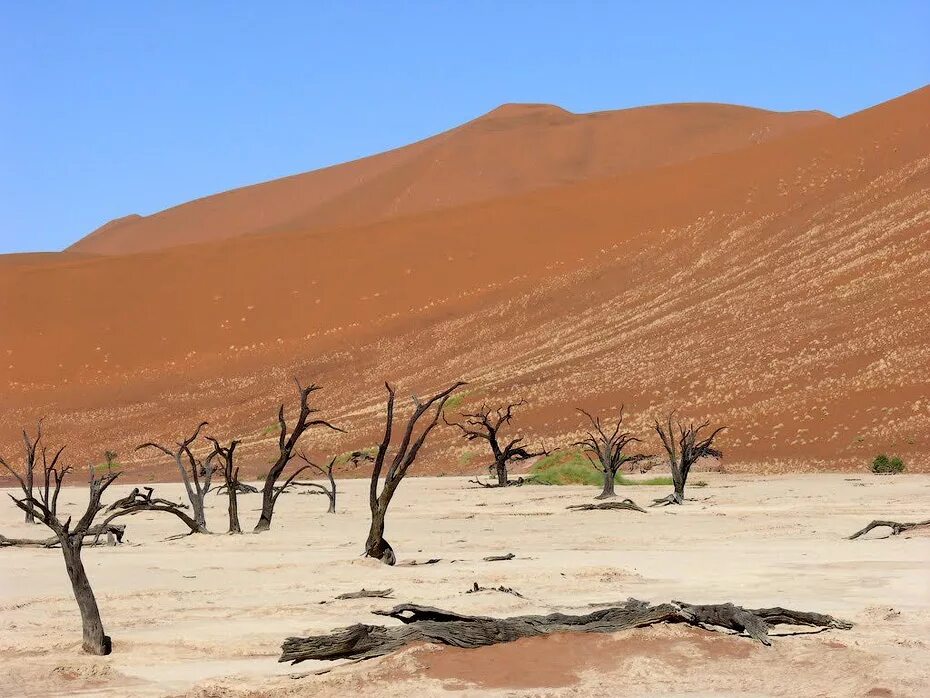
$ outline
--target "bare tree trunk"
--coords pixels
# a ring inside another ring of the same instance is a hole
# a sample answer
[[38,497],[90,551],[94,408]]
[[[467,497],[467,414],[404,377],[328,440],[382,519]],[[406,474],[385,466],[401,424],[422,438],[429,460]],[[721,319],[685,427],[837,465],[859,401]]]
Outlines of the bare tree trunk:
[[34,472],[32,467],[30,467],[26,470],[25,477],[26,487],[28,491],[27,500],[27,509],[25,513],[25,523],[34,524],[35,520],[34,508],[31,502],[28,498],[31,498],[33,494],[34,484]]
[[228,503],[229,533],[237,534],[241,533],[241,529],[238,516],[238,507],[237,490],[235,486],[227,487]]
[[604,484],[602,493],[595,498],[598,499],[604,499],[616,497],[615,488],[615,482],[616,472],[610,472],[609,468],[604,470]]
[[336,513],[336,495],[335,488],[327,493],[329,501],[329,505],[327,513]]
[[682,471],[680,468],[672,468],[673,484],[674,491],[672,496],[675,503],[680,504],[684,503],[684,493],[687,477],[687,473]]
[[366,556],[378,559],[389,565],[394,565],[396,561],[396,557],[392,548],[388,542],[384,539],[384,533],[386,509],[379,506],[372,509],[372,518],[371,525],[365,548]]
[[96,655],[109,655],[112,650],[111,638],[105,634],[98,606],[92,589],[81,560],[81,545],[78,541],[73,543],[66,534],[61,540],[61,544],[67,570],[71,583],[73,593],[81,614],[83,635],[82,647],[85,652]]
[[508,484],[508,477],[507,464],[506,460],[498,459],[495,464],[496,475],[499,487],[506,487]]

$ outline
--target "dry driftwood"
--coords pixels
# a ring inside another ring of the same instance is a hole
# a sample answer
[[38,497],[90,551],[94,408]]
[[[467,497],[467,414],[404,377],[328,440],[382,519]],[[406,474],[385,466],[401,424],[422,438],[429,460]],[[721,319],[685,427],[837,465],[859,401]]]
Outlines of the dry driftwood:
[[484,557],[483,561],[493,562],[494,561],[506,561],[514,559],[516,556],[512,553],[508,553],[503,555],[495,555]]
[[393,592],[392,588],[381,590],[366,590],[364,588],[356,592],[350,592],[341,594],[335,597],[335,600],[345,600],[363,598],[388,598]]
[[632,499],[625,499],[621,501],[612,501],[595,504],[586,504],[572,505],[565,508],[577,511],[604,510],[629,510],[647,513],[646,510],[640,507]]
[[874,520],[862,529],[847,538],[852,540],[860,537],[875,528],[886,527],[891,528],[892,531],[889,537],[898,535],[905,531],[919,527],[930,526],[930,519],[913,523],[901,523],[892,521],[878,520]]
[[476,593],[486,591],[491,591],[509,594],[521,598],[525,598],[524,596],[512,588],[501,585],[497,587],[480,587],[477,582],[474,582],[472,588],[466,591],[465,593]]
[[771,626],[783,624],[842,629],[849,629],[853,624],[822,614],[795,611],[781,608],[747,609],[728,603],[716,605],[693,605],[676,601],[655,606],[630,598],[625,604],[580,615],[555,614],[520,616],[502,619],[464,615],[418,604],[401,604],[389,610],[373,613],[401,621],[401,625],[388,627],[359,624],[335,630],[330,634],[302,638],[290,637],[284,641],[279,661],[296,663],[307,660],[362,660],[386,655],[412,643],[421,642],[471,648],[509,642],[522,638],[569,632],[610,633],[662,623],[684,623],[701,627],[712,626],[744,633],[766,645],[772,644],[767,632]]

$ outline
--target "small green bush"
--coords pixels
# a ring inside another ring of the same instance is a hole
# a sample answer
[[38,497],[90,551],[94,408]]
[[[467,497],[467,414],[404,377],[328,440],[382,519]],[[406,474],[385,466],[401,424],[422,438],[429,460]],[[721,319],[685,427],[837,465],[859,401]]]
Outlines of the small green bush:
[[[528,483],[546,485],[579,485],[602,486],[604,477],[602,472],[594,467],[580,449],[560,451],[547,455],[535,463],[527,480]],[[618,472],[614,484],[622,486],[644,485],[649,486],[672,486],[672,477],[656,477],[644,480],[626,479],[622,473]]]
[[880,454],[874,458],[871,464],[871,472],[880,474],[899,473],[905,471],[905,466],[901,458],[895,456],[890,458],[885,454]]

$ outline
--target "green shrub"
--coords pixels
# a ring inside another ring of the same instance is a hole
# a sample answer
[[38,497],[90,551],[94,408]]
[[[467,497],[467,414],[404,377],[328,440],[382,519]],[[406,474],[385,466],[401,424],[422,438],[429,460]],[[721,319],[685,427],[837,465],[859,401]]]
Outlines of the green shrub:
[[895,473],[900,473],[905,470],[905,466],[901,458],[895,456],[890,458],[885,454],[880,454],[874,458],[871,464],[871,472],[880,474]]
[[443,411],[450,413],[460,407],[464,402],[469,391],[463,391],[452,395],[447,399],[443,407]]
[[[535,463],[527,480],[528,483],[546,485],[578,485],[603,486],[604,474],[594,467],[582,451],[578,449],[560,451],[547,455]],[[672,479],[668,477],[656,477],[645,480],[626,479],[622,473],[618,472],[615,478],[615,484],[622,486],[644,485],[649,486],[672,486]]]
[[532,483],[546,485],[603,485],[603,474],[595,469],[580,450],[575,449],[552,453],[544,457],[535,463],[527,480]]

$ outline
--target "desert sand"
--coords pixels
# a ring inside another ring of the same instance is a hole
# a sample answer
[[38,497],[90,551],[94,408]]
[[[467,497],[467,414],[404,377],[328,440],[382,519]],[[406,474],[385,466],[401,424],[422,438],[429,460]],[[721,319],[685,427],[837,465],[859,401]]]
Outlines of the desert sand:
[[[114,649],[109,657],[90,657],[80,653],[80,623],[59,550],[0,548],[0,694],[11,696],[227,696],[594,695],[921,696],[930,684],[930,537],[916,532],[886,539],[843,540],[873,518],[920,520],[930,508],[930,475],[877,476],[868,474],[750,475],[694,474],[709,485],[690,488],[688,505],[648,512],[569,512],[566,505],[590,501],[597,488],[524,486],[497,490],[478,489],[457,477],[406,479],[388,516],[388,533],[400,560],[443,558],[426,567],[388,567],[360,556],[367,527],[366,480],[341,480],[337,514],[327,515],[324,498],[293,494],[282,497],[272,531],[261,535],[200,535],[165,541],[181,529],[171,517],[129,516],[125,545],[87,549],[84,557]],[[300,678],[325,666],[313,661],[293,667],[276,663],[284,637],[320,633],[348,624],[384,622],[368,612],[408,600],[464,612],[501,616],[551,611],[586,612],[588,605],[632,597],[650,601],[733,602],[750,606],[778,605],[828,613],[855,622],[852,630],[788,635],[780,628],[769,649],[746,638],[692,628],[662,626],[609,636],[557,636],[469,651],[416,647],[388,657]],[[0,508],[0,528],[6,535],[45,536],[44,528],[26,525],[10,503]],[[336,595],[365,588],[394,588],[393,599],[333,600]],[[210,496],[209,520],[214,530],[223,530],[225,498]],[[630,486],[619,491],[643,504],[665,488]],[[508,586],[525,595],[523,599],[497,592],[464,593],[476,581],[482,586]],[[244,526],[257,517],[257,495],[239,500]],[[62,494],[62,503],[82,509],[86,490],[71,486]],[[515,560],[483,563],[484,556],[512,552]],[[162,495],[181,496],[178,485],[157,485]],[[128,489],[124,483],[107,494],[112,500]]]
[[[152,439],[173,441],[205,418],[216,436],[242,439],[241,460],[246,473],[261,473],[270,446],[264,432],[282,400],[293,400],[292,376],[322,384],[318,406],[349,433],[320,443],[332,454],[369,446],[376,441],[384,406],[383,381],[391,380],[404,395],[428,393],[459,379],[469,381],[464,407],[526,397],[519,428],[551,444],[572,442],[582,427],[574,407],[611,414],[624,402],[631,428],[645,435],[653,417],[672,409],[730,427],[721,443],[730,469],[761,466],[767,472],[857,469],[882,450],[902,456],[912,472],[930,472],[930,384],[925,368],[930,362],[930,87],[840,119],[821,114],[783,115],[718,105],[676,105],[604,115],[572,116],[551,107],[507,107],[448,135],[410,171],[385,165],[385,189],[326,199],[334,218],[290,209],[312,200],[300,190],[266,202],[262,191],[288,192],[289,180],[231,192],[109,228],[107,255],[77,249],[51,255],[13,255],[1,260],[0,289],[0,453],[19,449],[20,429],[44,414],[51,441],[65,443],[76,462],[100,462],[104,448],[117,451],[144,477],[171,478],[171,465],[149,454],[129,455],[136,444]],[[421,473],[464,473],[465,447],[453,432],[442,430]],[[116,245],[150,236],[159,249],[132,250]],[[360,199],[375,206],[359,221]],[[434,206],[439,189],[453,197]],[[234,236],[208,240],[220,228]]]

